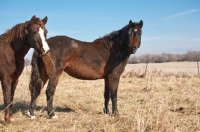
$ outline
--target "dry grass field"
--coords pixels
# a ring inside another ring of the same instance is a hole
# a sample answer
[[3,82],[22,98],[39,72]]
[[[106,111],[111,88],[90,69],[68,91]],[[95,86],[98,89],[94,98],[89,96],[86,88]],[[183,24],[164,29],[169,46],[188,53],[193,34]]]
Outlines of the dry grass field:
[[58,84],[54,98],[54,106],[58,119],[48,119],[46,108],[46,97],[45,93],[46,85],[43,90],[37,101],[37,107],[35,111],[36,118],[32,120],[26,115],[29,106],[30,96],[28,85],[29,85],[30,74],[25,69],[24,73],[20,76],[19,82],[15,94],[14,103],[14,121],[10,124],[4,124],[4,111],[2,90],[0,93],[0,131],[12,132],[12,131],[35,132],[45,131],[58,132],[106,132],[191,132],[200,131],[200,78],[198,78],[197,62],[180,62],[178,63],[172,63],[148,64],[146,76],[142,76],[145,70],[146,64],[141,64],[127,65],[126,69],[121,78],[118,91],[118,103],[119,115],[115,117],[109,115],[105,115],[103,112],[104,97],[103,99],[104,87],[104,80],[88,81],[79,80],[71,77],[64,73],[62,75]]

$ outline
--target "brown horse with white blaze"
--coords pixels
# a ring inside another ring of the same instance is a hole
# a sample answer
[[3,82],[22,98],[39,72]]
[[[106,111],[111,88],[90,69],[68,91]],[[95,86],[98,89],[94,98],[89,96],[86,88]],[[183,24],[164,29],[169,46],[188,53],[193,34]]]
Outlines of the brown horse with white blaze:
[[[108,106],[110,98],[112,102],[112,114],[116,114],[117,110],[117,95],[118,85],[120,77],[124,70],[130,55],[135,53],[140,46],[143,23],[142,19],[139,23],[133,22],[130,20],[128,25],[124,26],[122,29],[113,32],[101,38],[96,39],[92,42],[84,42],[64,36],[58,36],[47,39],[50,49],[49,55],[50,55],[54,64],[54,68],[51,68],[44,64],[44,62],[42,58],[37,51],[34,51],[32,59],[32,72],[30,86],[31,95],[31,99],[30,106],[28,114],[34,119],[34,110],[36,106],[36,100],[40,93],[47,80],[49,80],[48,85],[46,90],[47,102],[47,107],[48,115],[52,118],[58,117],[54,114],[53,104],[53,98],[60,76],[63,71],[71,76],[79,79],[88,80],[105,79],[105,89],[104,96],[105,102],[104,113],[109,113],[109,109]],[[51,70],[51,75],[47,74]]]
[[23,23],[18,24],[11,29],[6,31],[7,32],[1,35],[0,36],[0,79],[3,93],[5,109],[4,108],[5,114],[4,118],[6,123],[9,123],[12,115],[13,103],[14,94],[18,81],[18,79],[22,72],[24,68],[24,58],[30,48],[34,48],[37,52],[44,55],[49,51],[49,47],[46,41],[46,37],[47,31],[45,27],[45,25],[47,22],[48,18],[46,17],[42,20],[33,16],[30,21]]

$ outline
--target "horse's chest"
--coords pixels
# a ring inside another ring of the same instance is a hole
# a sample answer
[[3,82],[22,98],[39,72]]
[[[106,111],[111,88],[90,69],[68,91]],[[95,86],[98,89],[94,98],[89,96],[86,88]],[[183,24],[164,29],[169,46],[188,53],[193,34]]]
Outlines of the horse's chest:
[[20,76],[24,68],[24,60],[18,60],[18,62],[16,64],[15,76],[18,76],[16,77]]

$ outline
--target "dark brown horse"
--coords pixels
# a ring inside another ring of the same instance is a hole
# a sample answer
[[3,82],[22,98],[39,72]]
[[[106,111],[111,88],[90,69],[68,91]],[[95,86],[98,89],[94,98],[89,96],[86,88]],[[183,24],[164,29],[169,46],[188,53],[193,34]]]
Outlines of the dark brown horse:
[[30,108],[28,114],[34,119],[34,111],[36,104],[36,99],[40,93],[43,87],[49,78],[49,82],[46,90],[47,100],[47,105],[48,115],[52,118],[58,117],[54,114],[53,105],[53,98],[58,81],[60,76],[63,71],[75,78],[87,80],[105,79],[105,90],[104,94],[105,102],[104,113],[109,113],[108,105],[111,97],[112,105],[112,114],[116,114],[117,110],[117,94],[119,79],[125,68],[127,61],[131,54],[134,54],[140,46],[143,22],[142,20],[138,23],[130,21],[129,24],[122,28],[121,30],[115,31],[101,38],[97,39],[92,42],[83,42],[64,36],[58,36],[47,39],[50,49],[50,54],[56,68],[52,68],[53,71],[51,76],[48,76],[48,73],[45,71],[50,71],[48,67],[45,67],[41,57],[40,57],[38,52],[34,51],[32,59],[32,72],[30,86],[31,95],[31,99]]
[[5,109],[5,122],[9,124],[12,113],[14,93],[18,82],[18,78],[21,74],[24,68],[24,58],[30,48],[33,48],[41,54],[45,54],[49,51],[49,47],[46,41],[46,37],[47,31],[45,28],[45,24],[47,23],[47,17],[46,17],[42,20],[33,16],[30,21],[23,23],[18,24],[11,29],[6,31],[7,32],[1,35],[0,36],[0,79],[3,93]]

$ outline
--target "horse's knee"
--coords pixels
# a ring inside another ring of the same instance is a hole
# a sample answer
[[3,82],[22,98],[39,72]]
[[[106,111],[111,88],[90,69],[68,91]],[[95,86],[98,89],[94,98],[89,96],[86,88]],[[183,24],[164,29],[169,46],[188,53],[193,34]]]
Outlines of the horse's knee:
[[55,91],[55,89],[51,89],[47,88],[46,91],[47,98],[48,97],[50,97],[54,95]]
[[47,97],[49,95],[50,96],[54,95],[56,88],[57,84],[58,83],[54,82],[51,81],[48,85],[48,86],[46,90]]
[[111,97],[112,102],[117,102],[117,96],[116,95],[114,96]]
[[43,81],[40,79],[37,83],[35,87],[35,92],[39,95],[43,86]]
[[43,86],[43,81],[40,79],[38,79],[35,84],[30,84],[29,86],[31,93],[31,95],[36,97],[39,96],[40,93]]

